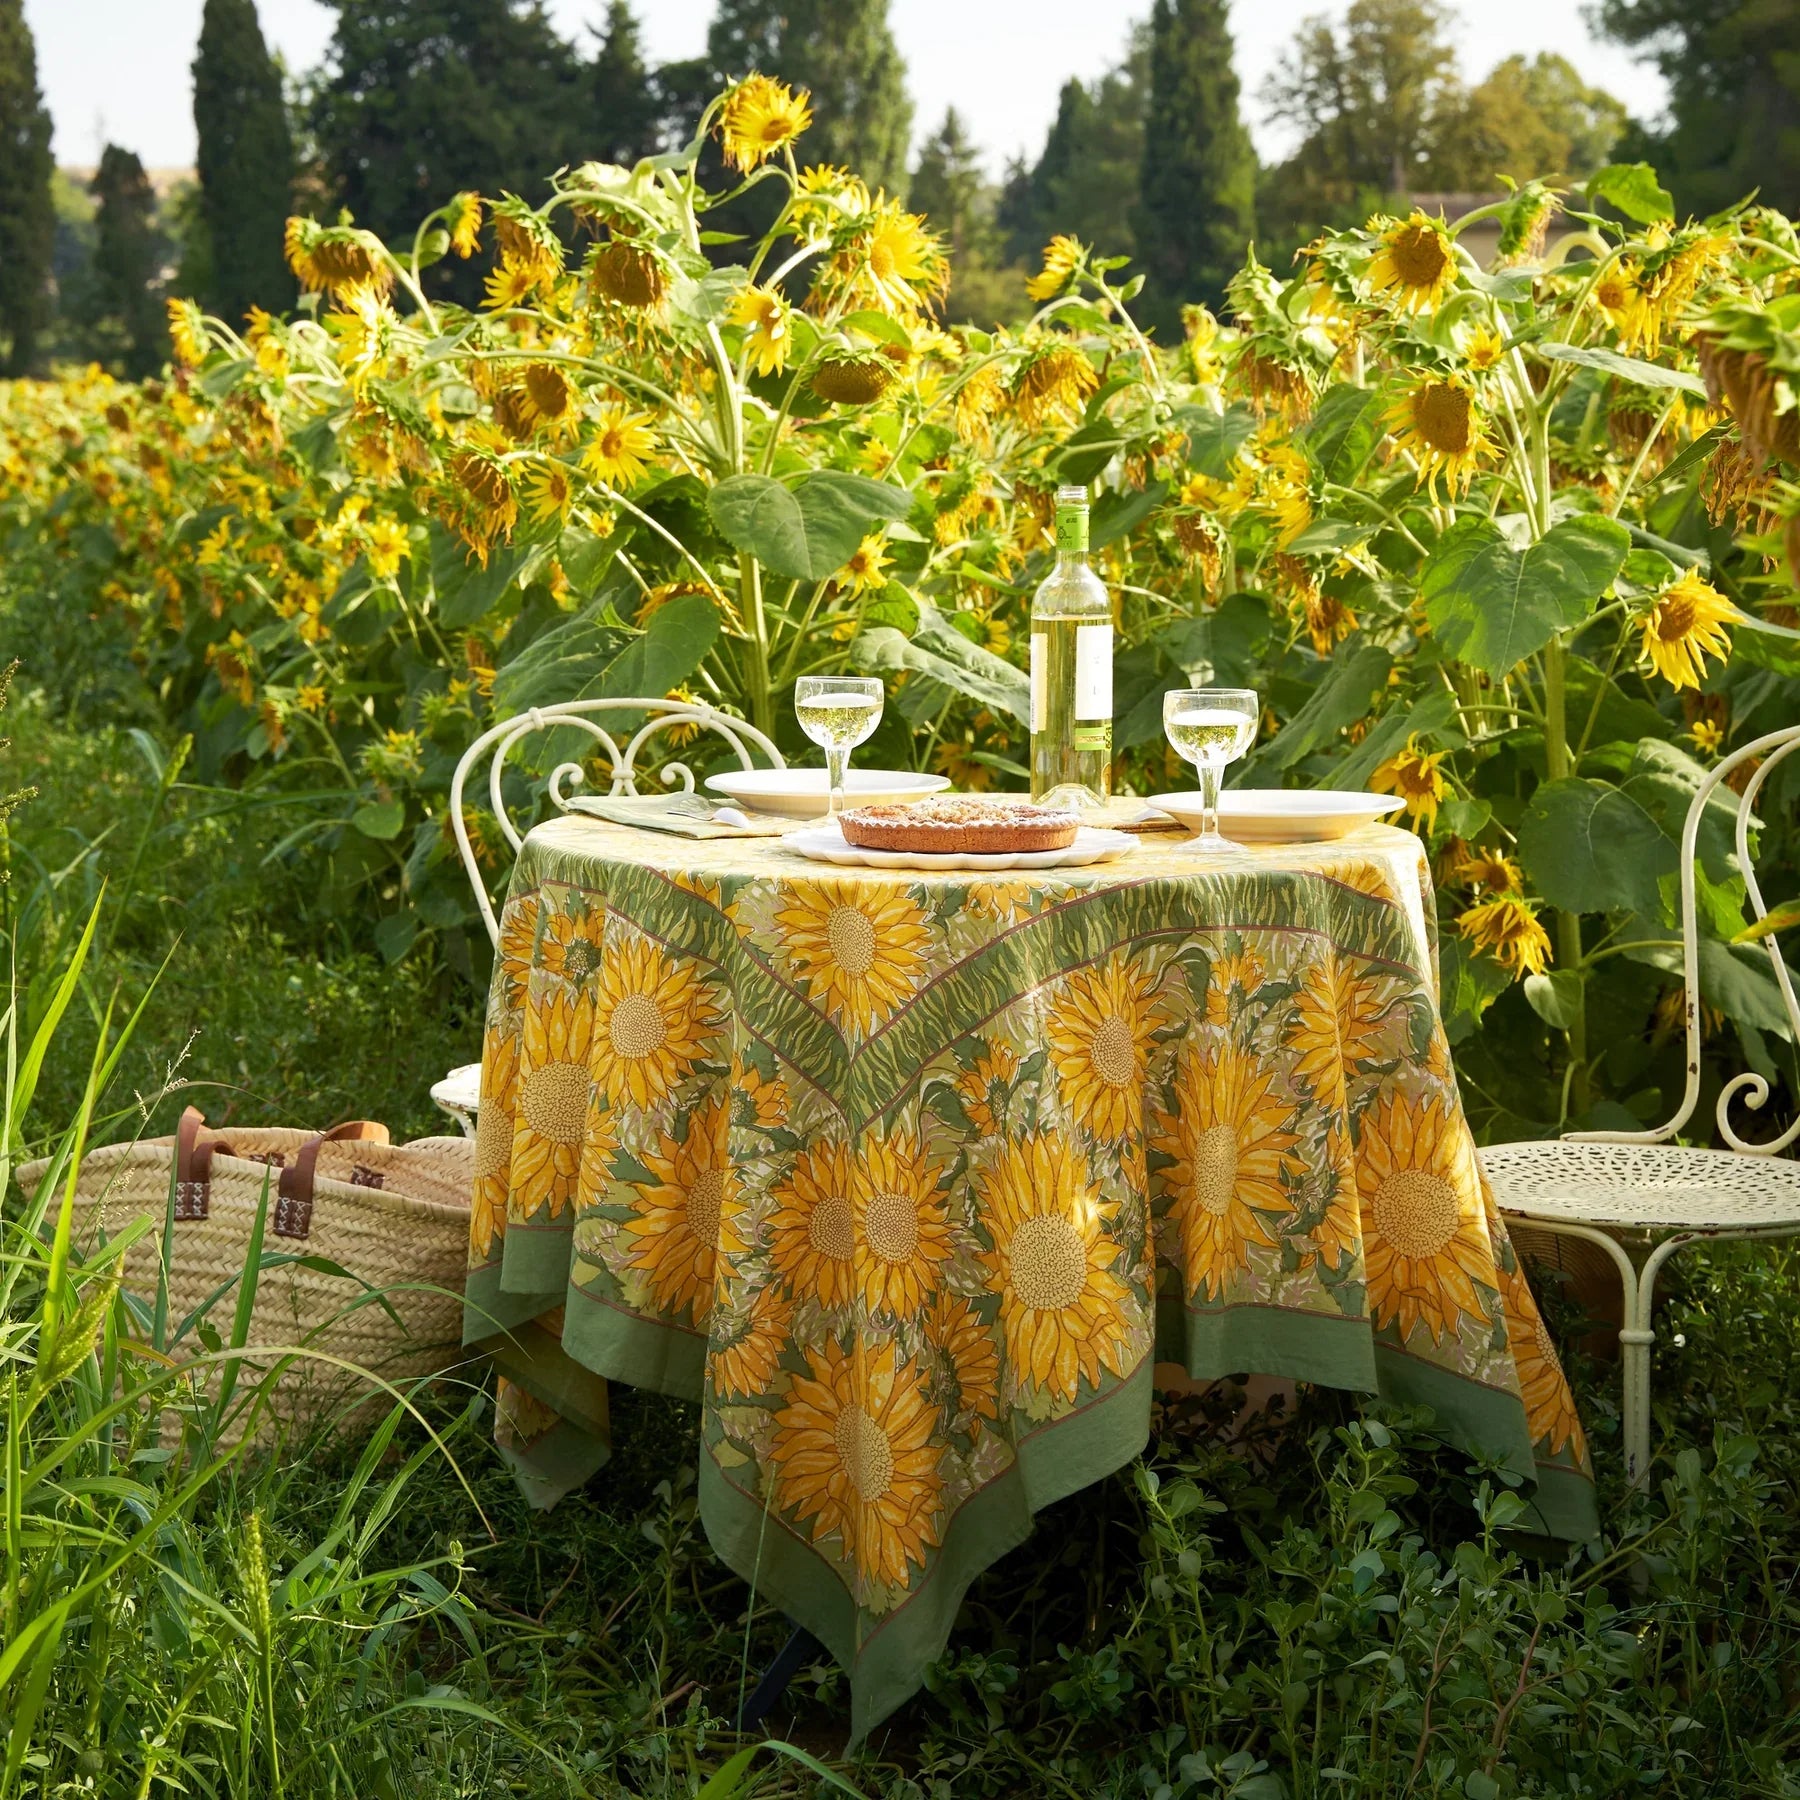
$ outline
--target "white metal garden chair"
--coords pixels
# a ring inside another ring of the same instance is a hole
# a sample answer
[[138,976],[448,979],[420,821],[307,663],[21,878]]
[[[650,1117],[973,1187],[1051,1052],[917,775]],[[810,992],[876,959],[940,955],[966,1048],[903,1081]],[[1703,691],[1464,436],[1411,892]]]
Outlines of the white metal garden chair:
[[[484,758],[489,759],[488,791],[494,817],[515,855],[523,842],[508,814],[502,789],[506,756],[522,738],[538,730],[572,726],[591,737],[610,762],[610,796],[637,794],[636,759],[642,747],[655,733],[687,724],[714,731],[727,740],[745,771],[756,766],[750,747],[760,751],[775,769],[786,767],[782,754],[765,734],[745,721],[700,704],[636,698],[597,698],[536,707],[494,726],[478,737],[460,759],[450,789],[451,818],[458,848],[490,941],[498,947],[499,928],[467,829],[462,802],[467,780]],[[432,1100],[473,1136],[480,1091],[480,1062],[454,1068],[430,1089]],[[564,762],[551,771],[546,790],[557,808],[570,811],[564,787],[585,785],[586,775],[580,763]],[[648,715],[624,745],[590,715],[605,712]],[[679,784],[679,791],[694,792],[694,775],[686,764],[672,760],[655,771],[665,784]]]
[[[1763,1075],[1745,1071],[1726,1084],[1716,1104],[1717,1127],[1729,1150],[1692,1148],[1671,1142],[1694,1114],[1700,1086],[1700,1014],[1695,859],[1702,814],[1713,792],[1734,768],[1761,756],[1743,791],[1736,823],[1736,851],[1754,916],[1768,916],[1747,845],[1755,801],[1769,775],[1800,743],[1799,724],[1765,735],[1723,759],[1703,780],[1688,810],[1682,841],[1682,918],[1686,1028],[1686,1087],[1681,1107],[1660,1130],[1569,1133],[1558,1140],[1489,1146],[1480,1155],[1502,1212],[1549,1232],[1590,1241],[1611,1257],[1621,1275],[1624,1298],[1621,1347],[1623,1445],[1629,1479],[1641,1482],[1650,1462],[1652,1308],[1657,1275],[1676,1250],[1704,1238],[1765,1238],[1800,1233],[1800,1164],[1779,1155],[1800,1139],[1800,1119],[1772,1140],[1754,1145],[1737,1136],[1727,1114],[1740,1093],[1753,1111],[1766,1104],[1771,1090]],[[1800,1007],[1776,938],[1764,941],[1796,1040],[1800,1042]],[[1641,1263],[1634,1261],[1621,1237],[1640,1250]]]

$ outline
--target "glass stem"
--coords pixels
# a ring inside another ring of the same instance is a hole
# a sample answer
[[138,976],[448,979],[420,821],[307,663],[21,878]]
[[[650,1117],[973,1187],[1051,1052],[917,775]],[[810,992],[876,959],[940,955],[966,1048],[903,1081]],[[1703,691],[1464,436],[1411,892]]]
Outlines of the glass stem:
[[1204,842],[1219,838],[1218,810],[1221,776],[1220,765],[1209,761],[1198,765],[1203,803],[1201,837]]
[[829,784],[828,817],[835,817],[844,807],[844,788],[849,749],[845,747],[827,746],[826,751]]

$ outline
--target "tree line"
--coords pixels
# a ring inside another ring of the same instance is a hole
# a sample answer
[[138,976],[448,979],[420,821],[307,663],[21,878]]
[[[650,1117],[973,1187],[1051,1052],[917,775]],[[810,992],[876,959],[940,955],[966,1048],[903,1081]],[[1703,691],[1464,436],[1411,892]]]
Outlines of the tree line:
[[[1319,231],[1422,194],[1495,193],[1501,177],[1584,176],[1614,157],[1653,159],[1684,209],[1705,214],[1756,188],[1775,206],[1800,211],[1800,0],[1597,0],[1594,23],[1659,66],[1671,86],[1669,118],[1640,122],[1554,52],[1507,59],[1472,86],[1461,78],[1441,0],[1360,0],[1303,24],[1260,98],[1294,148],[1262,165],[1244,125],[1226,0],[1156,0],[1110,71],[1065,84],[1043,146],[990,181],[964,121],[951,109],[910,157],[914,112],[885,0],[718,0],[702,56],[652,65],[629,0],[614,0],[581,44],[559,35],[539,0],[327,0],[337,18],[324,64],[289,82],[264,40],[254,0],[206,0],[194,66],[195,182],[159,197],[133,151],[108,144],[84,191],[55,170],[23,0],[0,3],[0,351],[13,373],[75,355],[143,375],[166,355],[162,299],[179,292],[229,319],[295,302],[281,231],[291,210],[353,218],[391,239],[458,188],[539,198],[552,169],[594,159],[628,163],[687,142],[711,93],[754,68],[811,91],[810,159],[847,166],[923,213],[953,247],[952,320],[1013,321],[1028,305],[1020,278],[1055,233],[1070,233],[1143,269],[1145,321],[1170,333],[1186,300],[1216,301],[1250,243],[1277,264]],[[473,299],[481,271],[458,264],[435,272],[456,298]]]

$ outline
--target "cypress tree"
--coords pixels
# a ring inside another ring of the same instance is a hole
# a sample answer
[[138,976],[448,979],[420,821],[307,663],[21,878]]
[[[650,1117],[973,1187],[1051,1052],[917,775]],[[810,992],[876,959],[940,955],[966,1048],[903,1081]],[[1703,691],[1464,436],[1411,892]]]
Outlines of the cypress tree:
[[1175,328],[1183,301],[1219,302],[1227,279],[1241,264],[1254,229],[1256,156],[1238,111],[1239,90],[1225,0],[1156,0],[1151,19],[1151,74],[1137,220],[1137,238],[1147,282],[1144,317],[1167,331]]
[[109,143],[104,151],[90,188],[98,203],[95,219],[95,244],[91,273],[97,337],[117,344],[117,359],[126,375],[138,380],[154,372],[165,358],[166,334],[159,278],[164,246],[156,224],[156,197],[137,154]]
[[22,0],[0,0],[0,333],[7,340],[4,370],[15,376],[28,373],[33,366],[39,335],[47,322],[50,304],[50,274],[55,232],[51,119],[38,88],[34,39],[23,14]]
[[721,0],[707,39],[709,55],[720,78],[737,78],[756,69],[811,91],[814,123],[801,145],[806,161],[840,164],[893,195],[904,195],[907,182],[907,158],[913,109],[905,85],[905,68],[889,27],[887,0]]
[[600,160],[627,165],[655,153],[661,112],[660,94],[643,57],[639,24],[627,0],[610,0],[607,21],[591,71],[597,139],[594,153]]
[[261,33],[255,0],[206,0],[193,70],[200,222],[206,240],[208,283],[204,298],[209,308],[235,323],[254,305],[276,312],[292,302],[295,287],[283,256],[283,232],[293,193],[294,155],[280,77]]

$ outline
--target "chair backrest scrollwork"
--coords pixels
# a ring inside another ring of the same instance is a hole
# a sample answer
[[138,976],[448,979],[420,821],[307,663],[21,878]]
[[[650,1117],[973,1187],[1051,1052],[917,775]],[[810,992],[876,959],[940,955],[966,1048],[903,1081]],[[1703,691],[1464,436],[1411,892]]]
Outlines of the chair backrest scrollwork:
[[[746,721],[697,703],[617,697],[574,701],[532,708],[492,727],[477,738],[459,760],[451,785],[451,818],[457,845],[490,941],[498,943],[498,926],[465,821],[463,798],[468,779],[484,758],[488,760],[488,793],[495,819],[515,855],[523,841],[508,814],[502,790],[506,757],[521,739],[536,731],[570,727],[587,735],[610,766],[610,796],[637,794],[636,759],[642,747],[655,733],[687,725],[713,731],[727,741],[745,771],[757,767],[752,747],[774,768],[786,767],[784,758],[769,737]],[[586,777],[580,762],[560,762],[548,776],[547,793],[559,810],[570,810],[565,788],[583,785]],[[591,715],[608,712],[641,716],[644,720],[623,744]],[[656,772],[665,783],[678,783],[681,791],[694,791],[694,772],[681,761],[663,763]]]
[[[1736,856],[1746,886],[1746,899],[1755,920],[1767,919],[1769,911],[1758,882],[1748,842],[1758,796],[1770,775],[1788,755],[1800,747],[1800,724],[1764,735],[1723,758],[1702,780],[1687,811],[1681,845],[1681,913],[1686,1043],[1684,1099],[1674,1116],[1660,1128],[1641,1132],[1595,1131],[1563,1134],[1570,1142],[1655,1144],[1675,1137],[1692,1117],[1698,1101],[1701,1076],[1701,1040],[1699,954],[1696,895],[1696,857],[1703,814],[1715,791],[1737,767],[1754,763],[1739,800],[1735,829]],[[1745,1154],[1774,1155],[1800,1140],[1800,1117],[1782,1134],[1759,1144],[1740,1139],[1728,1119],[1732,1104],[1741,1094],[1748,1109],[1759,1110],[1770,1098],[1771,1086],[1762,1074],[1746,1070],[1725,1083],[1715,1107],[1719,1135],[1731,1149]],[[1796,1041],[1800,1044],[1800,1003],[1775,934],[1762,940]]]

